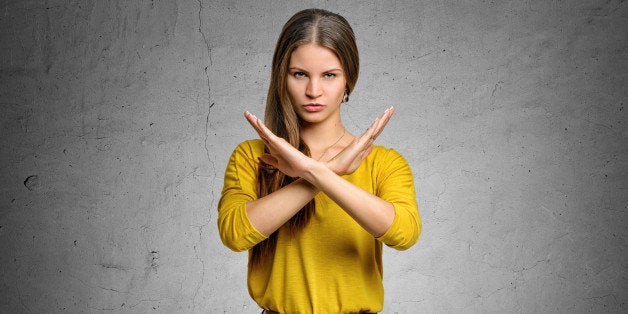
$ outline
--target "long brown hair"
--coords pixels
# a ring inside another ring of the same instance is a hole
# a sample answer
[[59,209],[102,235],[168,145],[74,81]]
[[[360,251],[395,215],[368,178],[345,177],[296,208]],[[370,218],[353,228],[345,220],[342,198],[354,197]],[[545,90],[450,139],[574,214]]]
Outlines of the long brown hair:
[[[283,138],[306,155],[310,155],[309,149],[300,136],[300,127],[301,121],[293,109],[287,90],[287,78],[291,55],[300,46],[310,43],[316,43],[335,52],[342,65],[347,84],[346,89],[347,97],[352,91],[358,79],[359,67],[359,57],[354,32],[346,19],[339,15],[322,9],[307,9],[294,14],[284,26],[279,36],[273,56],[270,83],[267,98],[265,117],[265,123],[271,131]],[[294,178],[290,178],[279,171],[262,165],[259,169],[258,176],[259,198],[267,195],[294,181]],[[276,245],[278,230],[253,248],[251,254],[251,262],[256,263],[273,255]],[[315,203],[313,199],[288,221],[290,232],[294,235],[306,225],[314,212]]]

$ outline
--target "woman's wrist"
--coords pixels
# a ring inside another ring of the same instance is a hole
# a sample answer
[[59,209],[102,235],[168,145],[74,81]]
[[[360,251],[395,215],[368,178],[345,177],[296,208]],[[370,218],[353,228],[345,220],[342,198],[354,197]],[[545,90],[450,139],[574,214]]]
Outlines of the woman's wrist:
[[314,195],[318,193],[320,190],[314,185],[303,177],[301,177],[299,178],[292,183],[294,184],[298,184],[303,186],[311,191]]
[[311,184],[315,189],[320,190],[320,182],[323,177],[332,174],[336,173],[328,166],[328,162],[314,161],[303,174],[302,178]]

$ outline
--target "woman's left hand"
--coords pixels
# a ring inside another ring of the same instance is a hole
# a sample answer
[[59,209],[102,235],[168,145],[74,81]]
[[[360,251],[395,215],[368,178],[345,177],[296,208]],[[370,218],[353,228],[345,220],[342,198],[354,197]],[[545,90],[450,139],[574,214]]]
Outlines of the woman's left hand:
[[378,118],[373,123],[364,133],[355,139],[339,153],[325,164],[338,175],[344,175],[353,173],[370,153],[373,147],[373,143],[377,137],[383,130],[394,112],[394,108],[390,107]]
[[291,177],[302,177],[305,171],[316,161],[305,155],[289,143],[284,139],[275,135],[271,130],[267,128],[261,120],[247,111],[244,115],[247,120],[256,131],[270,152],[270,154],[263,154],[260,158],[263,162],[276,168],[283,173]]

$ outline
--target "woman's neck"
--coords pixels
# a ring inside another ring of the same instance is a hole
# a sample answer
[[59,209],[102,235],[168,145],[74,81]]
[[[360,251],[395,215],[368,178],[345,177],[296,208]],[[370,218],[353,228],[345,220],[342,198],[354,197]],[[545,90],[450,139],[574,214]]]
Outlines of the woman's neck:
[[326,161],[337,155],[347,144],[351,142],[353,135],[347,131],[339,120],[333,123],[306,125],[302,125],[301,130],[301,137],[304,143],[308,146],[311,157],[317,160]]
[[319,153],[339,143],[345,135],[346,131],[344,127],[340,121],[331,124],[323,125],[322,124],[306,125],[301,127],[301,138],[307,145],[314,156],[317,152]]

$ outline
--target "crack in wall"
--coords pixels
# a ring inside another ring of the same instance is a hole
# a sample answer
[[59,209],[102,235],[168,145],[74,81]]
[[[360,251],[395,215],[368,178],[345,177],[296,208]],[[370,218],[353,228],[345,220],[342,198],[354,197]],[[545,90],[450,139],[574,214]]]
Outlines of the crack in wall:
[[[211,179],[211,185],[213,188],[213,182],[216,176],[215,164],[210,156],[208,145],[209,137],[209,130],[211,125],[210,120],[211,110],[214,105],[212,101],[212,93],[209,74],[209,69],[213,66],[212,53],[212,48],[203,29],[203,21],[202,17],[203,7],[202,1],[198,0],[199,7],[198,14],[198,30],[202,37],[209,60],[209,65],[205,66],[204,70],[206,78],[208,101],[207,111],[205,125],[205,135],[204,146],[208,162],[209,162],[213,175]],[[214,208],[214,193],[212,188],[210,191],[210,208]],[[210,220],[211,218],[211,210],[210,212]]]
[[[178,304],[178,300],[176,298],[172,297],[165,297],[163,298],[145,298],[137,300],[138,301],[133,304],[129,304],[126,308],[133,309],[143,303],[148,302],[156,302],[160,303],[166,301],[172,301],[177,304]],[[151,306],[152,310],[156,310],[160,307],[158,305],[156,306]],[[123,303],[120,308],[114,309],[112,310],[118,310],[125,306],[127,304]]]
[[[207,159],[210,166],[210,170],[212,174],[210,178],[210,208],[208,211],[209,215],[208,219],[211,220],[211,213],[214,206],[214,197],[213,184],[216,177],[216,171],[215,164],[210,155],[208,146],[210,126],[211,128],[210,117],[214,104],[212,101],[211,84],[209,71],[213,65],[212,54],[212,49],[209,41],[203,29],[203,20],[202,16],[203,10],[203,4],[201,0],[198,0],[198,30],[203,40],[208,57],[209,63],[204,69],[207,87],[207,111],[205,123],[205,133],[204,146]],[[205,264],[201,257],[199,256],[198,247],[202,242],[202,228],[208,223],[198,226],[198,245],[193,246],[196,261],[197,259],[201,265],[201,273],[200,280],[194,291],[192,298],[192,312],[195,312],[196,306],[196,299],[204,283],[205,271]]]
[[[192,297],[192,312],[195,312],[196,304],[196,299],[199,292],[204,283],[205,271],[206,267],[204,261],[200,258],[198,250],[197,245],[194,245],[193,248],[195,255],[195,259],[198,260],[201,265],[201,273],[200,280],[196,288]],[[202,241],[202,230],[203,226],[199,226],[199,245]]]
[[203,30],[203,23],[202,14],[203,8],[202,1],[198,0],[199,5],[198,16],[199,25],[198,30],[202,37],[208,57],[209,63],[204,69],[206,80],[207,87],[208,105],[206,118],[205,133],[205,148],[207,157],[209,162],[213,164],[209,154],[207,143],[209,135],[209,125],[210,127],[209,118],[211,113],[211,109],[214,105],[211,100],[211,87],[209,73],[209,69],[213,66],[212,53],[212,49],[206,35]]
[[78,281],[79,282],[85,286],[94,289],[108,291],[115,292],[121,294],[130,294],[133,292],[129,291],[120,290],[113,288],[107,287],[97,284],[93,284],[86,281],[76,276],[71,275],[67,275],[67,277],[71,278]]

